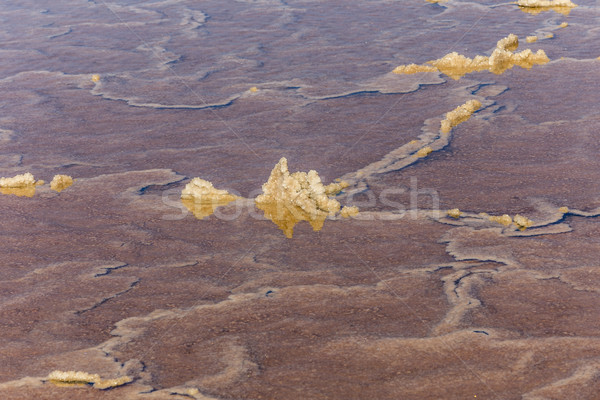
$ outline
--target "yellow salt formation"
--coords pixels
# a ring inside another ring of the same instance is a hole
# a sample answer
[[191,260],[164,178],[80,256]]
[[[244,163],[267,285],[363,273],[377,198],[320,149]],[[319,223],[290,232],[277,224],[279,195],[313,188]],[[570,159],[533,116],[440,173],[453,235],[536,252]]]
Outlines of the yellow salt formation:
[[514,222],[517,227],[521,230],[524,230],[531,226],[532,226],[533,222],[527,218],[518,214],[514,216]]
[[258,92],[258,88],[254,86],[250,88],[249,91],[253,93]]
[[550,39],[554,37],[554,34],[553,33],[549,33],[545,35],[545,38]]
[[465,121],[469,119],[473,113],[481,107],[481,103],[477,100],[470,100],[466,102],[466,103],[447,113],[444,120],[441,121],[441,125],[440,129],[442,133],[449,133],[452,128]]
[[433,71],[437,70],[447,75],[456,80],[468,73],[487,70],[497,74],[501,74],[516,65],[528,69],[537,64],[544,64],[550,61],[544,51],[540,49],[534,54],[529,48],[517,53],[513,52],[518,48],[518,36],[512,34],[498,41],[490,57],[478,55],[472,59],[454,52],[450,53],[439,59],[426,62],[432,66],[423,65],[421,66],[413,64],[398,66],[392,72],[399,74],[408,74],[419,72]]
[[569,208],[565,206],[558,208],[558,211],[564,214],[569,212]]
[[430,154],[433,150],[430,146],[427,146],[420,149],[416,152],[416,156],[419,157],[425,157]]
[[14,188],[4,188],[0,187],[0,192],[1,194],[12,195],[10,194],[20,197],[27,197],[32,198],[35,194],[35,186],[26,186],[28,187]]
[[94,383],[93,387],[97,389],[99,389],[103,390],[124,385],[133,381],[133,378],[128,376],[122,376],[118,378],[108,379],[102,379],[99,381]]
[[4,177],[0,178],[0,193],[5,194],[13,194],[19,196],[29,197],[33,197],[35,193],[35,186],[45,183],[41,181],[36,182],[34,176],[30,173],[24,173],[26,174],[17,175],[13,177],[9,178]]
[[0,178],[0,187],[5,188],[19,188],[36,185],[35,177],[30,173],[24,173],[26,174],[17,175],[13,177],[9,178],[4,177]]
[[538,37],[536,36],[527,36],[526,38],[526,42],[529,43],[533,43],[537,41],[538,39]]
[[489,219],[490,221],[499,223],[505,226],[509,226],[513,221],[511,217],[509,215],[505,214],[501,216],[489,216]]
[[65,189],[69,187],[73,184],[73,179],[71,176],[65,175],[55,175],[50,183],[50,185],[51,189],[57,192],[60,192]]
[[340,214],[342,217],[347,218],[355,216],[359,214],[359,210],[358,207],[354,206],[344,206],[341,211]]
[[337,181],[339,182],[335,182],[328,184],[330,185],[325,186],[325,193],[329,196],[335,195],[341,191],[349,186],[349,183],[344,181]]
[[47,378],[52,383],[61,386],[74,386],[92,384],[94,388],[103,390],[123,385],[132,382],[134,378],[127,376],[111,379],[103,379],[97,374],[92,374],[80,371],[63,371],[55,370],[50,373]]
[[566,22],[562,22],[559,26],[559,28],[566,28],[568,25],[568,23]]
[[100,75],[96,74],[95,74],[93,76],[92,74],[91,80],[96,83],[100,81]]
[[186,186],[183,190],[181,196],[182,202],[187,209],[194,214],[195,218],[202,219],[213,214],[217,207],[226,205],[238,198],[225,190],[221,190],[214,188],[211,182],[198,178],[194,178]]
[[313,170],[307,172],[295,172],[290,175],[286,158],[281,158],[273,169],[267,182],[262,185],[263,193],[255,198],[255,203],[258,208],[264,211],[264,215],[278,226],[289,239],[293,236],[293,228],[300,221],[309,221],[314,231],[319,231],[322,227],[326,218],[335,215],[340,209],[340,203],[336,200],[329,197],[334,195],[347,185],[345,182],[324,186],[317,172]]
[[577,7],[577,5],[569,0],[518,0],[517,4],[522,11],[532,14],[538,14],[544,11],[552,10],[556,12],[564,15],[568,15],[573,7]]
[[530,220],[526,217],[522,216],[518,214],[513,217],[512,219],[509,215],[505,214],[501,216],[490,216],[488,217],[490,221],[499,223],[505,226],[510,226],[513,222],[520,230],[524,230],[533,225],[533,221]]
[[458,208],[454,208],[447,211],[447,214],[451,217],[457,219],[462,215],[462,213]]
[[435,67],[426,65],[419,65],[412,63],[414,64],[402,65],[395,68],[392,72],[398,74],[412,74],[420,72],[436,72],[439,70]]

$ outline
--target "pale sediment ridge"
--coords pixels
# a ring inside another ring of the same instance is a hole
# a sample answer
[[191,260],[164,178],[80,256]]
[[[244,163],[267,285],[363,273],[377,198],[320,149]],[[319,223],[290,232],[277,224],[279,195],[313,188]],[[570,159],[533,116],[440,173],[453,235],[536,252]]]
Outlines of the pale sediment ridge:
[[414,140],[394,150],[387,154],[380,160],[362,168],[357,171],[343,175],[340,179],[349,182],[356,187],[345,191],[348,193],[365,190],[365,182],[369,179],[378,174],[382,174],[393,171],[397,171],[417,162],[422,158],[427,157],[430,153],[442,149],[450,143],[451,137],[450,133],[452,128],[463,122],[467,121],[483,104],[478,100],[469,100],[464,104],[449,112],[445,115],[443,119],[435,118],[426,121],[418,140]]

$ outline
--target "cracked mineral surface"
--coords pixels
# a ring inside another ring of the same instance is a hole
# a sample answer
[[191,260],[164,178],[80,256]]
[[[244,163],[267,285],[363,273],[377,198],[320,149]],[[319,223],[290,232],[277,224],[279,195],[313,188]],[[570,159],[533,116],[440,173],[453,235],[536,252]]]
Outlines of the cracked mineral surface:
[[[249,1],[186,0],[132,1],[26,0],[0,3],[0,90],[0,253],[0,399],[131,399],[138,400],[209,399],[424,400],[485,399],[502,400],[597,399],[600,392],[600,153],[597,80],[600,75],[600,11],[595,0],[498,2],[494,1]],[[457,80],[429,62],[453,53],[479,60],[473,71]],[[292,216],[303,216],[291,231],[289,220],[269,220],[262,206],[284,200]],[[548,60],[529,68],[509,67],[520,53],[515,37],[528,49],[519,62],[544,53]],[[425,73],[391,73],[397,65],[411,65],[405,72]]]

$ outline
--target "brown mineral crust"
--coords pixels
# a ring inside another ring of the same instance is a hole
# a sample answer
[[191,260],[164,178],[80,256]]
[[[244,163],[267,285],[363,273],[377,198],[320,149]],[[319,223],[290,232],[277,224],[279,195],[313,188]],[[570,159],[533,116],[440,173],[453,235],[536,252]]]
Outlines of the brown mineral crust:
[[597,219],[574,217],[566,221],[574,228],[571,232],[553,235],[544,235],[525,238],[513,238],[503,237],[498,229],[484,229],[458,228],[450,231],[444,240],[448,240],[448,251],[459,259],[478,260],[494,260],[499,263],[496,269],[483,274],[487,279],[472,282],[470,296],[479,300],[483,305],[468,310],[463,318],[462,328],[471,325],[507,329],[525,336],[548,337],[569,337],[583,335],[589,337],[599,336],[600,331],[596,322],[598,315],[598,288],[592,283],[597,279],[595,254],[597,245],[586,240],[598,234]]
[[585,239],[600,234],[600,229],[597,225],[597,218],[569,217],[566,222],[572,227],[572,232],[526,237],[505,237],[498,228],[478,229],[463,227],[452,229],[445,235],[443,240],[448,242],[447,251],[459,260],[494,260],[513,267],[523,268],[543,274],[556,275],[573,268],[588,267],[596,264],[594,257],[596,244]]
[[[600,103],[600,93],[592,86],[600,71],[600,64],[595,60],[560,60],[549,64],[529,74],[524,71],[514,71],[515,84],[509,84],[508,80],[504,82],[504,77],[499,77],[499,84],[508,84],[510,90],[497,96],[496,101],[522,117],[528,122],[535,124],[542,124],[554,121],[579,121],[595,115],[592,105]],[[590,118],[591,127],[566,129],[565,143],[572,143],[575,136],[580,143],[585,141],[590,129],[593,130],[597,123],[597,119]],[[557,84],[553,85],[543,86],[543,82],[547,82],[551,79]],[[554,139],[553,135],[549,133],[548,137]],[[509,96],[508,92],[512,92]]]
[[[82,181],[62,196],[50,199],[37,196],[23,208],[26,212],[6,214],[4,232],[7,236],[3,243],[3,292],[10,298],[2,306],[3,336],[1,342],[3,359],[2,364],[11,366],[1,370],[3,380],[13,379],[22,374],[45,377],[52,369],[53,355],[98,343],[110,337],[111,324],[134,312],[149,312],[156,307],[144,299],[145,290],[149,289],[148,297],[161,301],[162,306],[168,306],[168,299],[176,304],[193,304],[198,298],[181,303],[181,298],[169,296],[177,282],[170,284],[168,278],[158,284],[163,286],[158,290],[153,284],[145,285],[140,300],[122,308],[115,299],[132,293],[144,274],[152,275],[150,270],[125,272],[128,262],[137,267],[146,264],[156,265],[156,254],[145,260],[134,255],[148,244],[149,232],[135,225],[135,221],[148,217],[148,205],[131,206],[130,202],[141,199],[135,188],[130,197],[115,198],[114,193],[127,192],[128,184],[144,186],[144,175],[151,182],[169,181],[175,177],[171,172],[155,172],[131,173]],[[213,296],[213,286],[200,282],[196,286],[181,280],[177,293],[185,297],[206,286],[204,296]],[[8,197],[1,207],[19,210],[19,199]],[[170,272],[169,279],[174,279],[173,269],[168,268],[170,255],[164,255],[165,272]],[[28,250],[21,252],[8,251],[8,246],[23,246]],[[106,307],[106,313],[97,313],[99,306]],[[48,263],[48,258],[67,261]],[[159,246],[163,253],[167,242]],[[156,212],[154,218],[160,219],[160,212]],[[44,345],[30,346],[37,341]],[[116,256],[124,261],[112,261]],[[179,247],[171,242],[172,249]],[[189,286],[188,292],[182,289]]]
[[[31,98],[37,88],[60,86],[56,106],[69,109],[73,118],[83,120],[90,129],[81,129],[80,125],[67,125],[52,119],[45,121],[43,128],[20,124],[16,121],[6,125],[20,133],[5,148],[7,152],[22,154],[34,164],[54,164],[34,174],[52,176],[57,169],[53,165],[71,164],[68,173],[77,177],[92,177],[98,174],[155,168],[172,169],[187,176],[199,176],[213,182],[236,183],[234,187],[243,195],[259,189],[266,173],[285,154],[299,170],[317,169],[325,182],[329,182],[349,171],[357,169],[385,154],[390,146],[396,147],[419,135],[423,120],[443,113],[457,105],[451,99],[422,108],[432,92],[426,87],[409,96],[389,95],[402,101],[403,114],[419,113],[419,118],[400,118],[392,112],[381,119],[381,109],[389,106],[390,96],[365,95],[337,98],[303,106],[280,98],[244,99],[218,111],[210,110],[154,110],[159,114],[151,115],[147,109],[128,106],[124,103],[107,101],[74,87],[75,78],[50,73],[25,74],[0,83],[1,88],[17,97]],[[370,140],[380,143],[370,154],[356,153],[356,146],[366,143],[366,131]],[[18,102],[9,106],[8,114],[21,115],[27,112],[27,107]],[[55,113],[54,105],[45,103],[38,97],[40,112]],[[249,127],[262,125],[266,118],[273,123],[263,129],[250,131]],[[322,157],[323,148],[329,149],[336,157]],[[169,142],[165,145],[164,126],[169,126]],[[119,130],[112,129],[114,119],[119,120]],[[56,137],[52,132],[63,132],[63,136]],[[284,151],[279,143],[286,143]],[[88,104],[85,108],[77,104]]]
[[[360,227],[361,237],[338,240],[349,228],[331,224],[315,235],[309,227],[298,229],[293,246],[268,223],[244,215],[234,221],[206,220],[201,224],[175,221],[161,219],[165,215],[180,215],[181,210],[155,206],[161,203],[161,197],[148,190],[141,194],[140,189],[150,185],[170,184],[182,178],[169,171],[156,170],[124,173],[79,180],[78,184],[62,195],[51,199],[35,197],[27,208],[30,212],[7,216],[7,234],[9,226],[22,234],[19,245],[29,247],[26,254],[7,253],[4,259],[6,289],[22,300],[3,310],[3,321],[10,321],[3,345],[3,354],[12,359],[10,370],[4,370],[4,379],[14,379],[21,375],[44,376],[52,369],[52,354],[89,346],[110,338],[111,325],[126,317],[148,314],[156,308],[170,309],[224,301],[231,291],[244,286],[257,290],[264,286],[311,285],[329,282],[333,285],[350,286],[360,282],[373,285],[380,280],[393,278],[399,265],[419,266],[453,261],[440,244],[421,254],[419,248],[430,242],[431,235],[440,236],[449,228],[431,221],[390,222],[390,227],[383,232],[370,221],[348,220],[343,223]],[[25,260],[38,268],[39,272],[27,274],[20,265]],[[43,340],[46,345],[30,349],[23,341]],[[43,262],[49,258],[75,260],[48,266]],[[76,294],[87,287],[96,295],[84,299]],[[3,207],[19,207],[18,199],[8,197]],[[391,251],[381,251],[399,238],[405,239]],[[49,236],[56,245],[51,249],[41,245],[41,238],[47,241]],[[231,242],[215,241],[215,235],[237,241],[238,245],[231,247]],[[68,300],[39,303],[39,296]],[[174,260],[166,248],[186,256]],[[114,264],[100,261],[115,256],[119,261]],[[173,203],[179,203],[179,191],[173,191]],[[16,240],[9,238],[3,245],[16,245]],[[43,225],[32,223],[46,215]],[[19,309],[36,310],[22,316]],[[359,250],[365,243],[371,247],[366,251]],[[16,362],[15,354],[21,354],[20,362]],[[64,323],[73,327],[64,331]]]
[[[113,389],[109,391],[100,393],[98,390],[87,387],[59,387],[48,383],[42,386],[33,387],[20,387],[4,388],[2,392],[4,400],[21,400],[25,394],[29,398],[34,398],[42,400],[49,400],[75,398],[79,400],[96,400],[101,399],[110,400],[135,399],[144,398],[136,396],[139,391],[133,391],[127,387]],[[161,396],[156,398],[156,400],[178,399],[184,399],[167,395],[166,393]]]
[[[196,366],[199,361],[205,368],[195,374],[183,372],[179,374],[180,379],[195,378],[204,391],[216,397],[258,397],[275,393],[288,398],[300,398],[310,392],[312,398],[347,398],[358,390],[365,396],[384,398],[417,396],[423,398],[465,397],[471,393],[517,400],[522,394],[573,374],[582,363],[581,358],[600,356],[600,343],[595,338],[521,338],[490,330],[465,330],[442,336],[419,338],[389,337],[385,338],[357,335],[344,337],[343,333],[332,335],[320,329],[322,313],[313,313],[306,320],[297,310],[294,319],[284,316],[281,322],[273,324],[272,307],[264,310],[257,309],[251,318],[245,317],[225,326],[217,322],[224,317],[215,315],[217,321],[203,313],[197,316],[188,315],[186,322],[210,321],[213,325],[207,329],[197,328],[197,341],[185,342],[176,336],[166,336],[165,345],[183,349],[172,353],[173,359],[160,362],[165,367],[156,373],[164,379],[161,383],[176,384],[178,380],[168,377],[186,361]],[[356,318],[362,314],[359,309],[350,314],[342,307],[350,321],[349,327],[358,327]],[[379,313],[385,312],[385,305],[378,310],[371,309],[368,313],[375,324]],[[155,349],[145,354],[154,361],[163,360]],[[129,347],[127,352],[143,352],[143,342]],[[167,328],[168,320],[155,323],[156,328]],[[281,380],[295,384],[283,386],[277,385]],[[270,300],[284,294],[284,289]],[[232,349],[237,349],[238,355],[232,354]],[[161,331],[149,330],[156,335]],[[247,338],[240,342],[239,336]]]
[[[431,208],[431,192],[436,194],[441,209],[455,207],[465,211],[486,212],[491,214],[530,215],[535,209],[535,199],[542,198],[558,207],[564,205],[575,208],[588,209],[600,206],[596,193],[600,191],[600,180],[595,178],[600,168],[600,161],[596,155],[600,150],[597,141],[592,140],[595,122],[584,122],[578,118],[568,122],[564,120],[536,125],[528,123],[529,118],[539,119],[538,115],[526,114],[522,117],[502,112],[489,121],[470,119],[468,129],[458,126],[449,147],[428,157],[426,162],[410,166],[401,173],[385,175],[368,182],[376,196],[387,188],[399,188],[405,191],[389,198],[407,209],[411,204],[411,194],[420,191],[417,197],[418,207]],[[564,111],[554,116],[557,120],[570,117]],[[415,191],[411,178],[417,178]],[[510,180],[510,176],[519,178]]]
[[[467,18],[473,22],[481,18],[476,27],[477,33],[464,35],[460,41],[460,46],[448,48],[448,44],[452,45],[456,42],[448,39],[447,30],[432,30],[423,31],[419,42],[409,42],[413,45],[417,43],[427,50],[417,53],[418,58],[405,56],[403,51],[399,62],[392,64],[392,68],[398,64],[408,64],[413,63],[424,64],[429,60],[440,57],[452,50],[465,54],[464,48],[473,49],[467,54],[489,54],[495,40],[511,32],[516,34],[524,43],[526,36],[531,35],[538,29],[544,32],[549,31],[554,31],[562,20],[561,16],[556,14],[549,8],[543,9],[543,13],[535,17],[525,13],[529,8],[520,8],[516,4],[491,8],[483,17],[481,13],[483,2],[471,3],[457,3],[447,2],[443,13],[431,19],[433,23],[439,23],[443,20],[448,21],[458,21]],[[572,11],[568,19],[569,25],[568,29],[560,29],[553,40],[540,41],[534,45],[528,45],[534,52],[542,48],[551,60],[556,60],[563,56],[578,59],[587,59],[596,58],[600,52],[600,45],[594,40],[582,40],[598,18],[600,10],[591,3],[583,4],[575,0],[579,5],[575,8],[562,9]],[[576,18],[583,26],[574,25],[572,18]],[[488,0],[487,5],[494,6],[499,4]],[[543,69],[545,67],[534,67],[530,72]],[[508,75],[520,69],[513,68]],[[443,42],[446,46],[434,46]]]
[[570,283],[561,280],[560,273],[544,275],[529,271],[508,271],[491,275],[488,282],[475,287],[473,295],[486,305],[468,311],[463,319],[473,326],[508,329],[527,337],[572,337],[576,336],[595,337],[600,336],[600,328],[596,322],[600,316],[600,299],[596,290],[583,290],[574,288]]
[[[343,340],[323,352],[333,358],[331,364],[339,363],[346,366],[349,373],[361,382],[371,382],[367,389],[373,397],[391,398],[400,394],[407,398],[428,398],[432,399],[485,397],[515,400],[545,384],[574,373],[579,365],[584,365],[580,358],[586,358],[585,349],[589,345],[589,356],[598,358],[599,342],[594,338],[519,339],[507,337],[502,339],[494,337],[495,332],[490,330],[487,335],[481,331],[466,330],[439,337],[419,339],[384,339],[373,341]],[[340,392],[351,393],[353,386],[352,381],[347,381],[335,388]],[[378,376],[367,372],[380,362],[387,366]],[[349,354],[358,356],[360,363],[352,363]],[[423,377],[416,371],[428,371]]]
[[[327,285],[293,286],[264,290],[253,295],[239,295],[231,299],[214,305],[198,307],[152,321],[132,321],[130,329],[144,329],[143,335],[120,347],[114,352],[120,359],[141,358],[155,377],[155,384],[161,387],[175,386],[192,379],[205,383],[206,388],[217,394],[228,396],[258,396],[262,387],[273,387],[277,379],[288,380],[295,376],[315,390],[322,390],[329,380],[344,376],[344,371],[338,365],[326,376],[310,368],[327,368],[327,359],[319,360],[318,354],[328,343],[346,338],[365,336],[371,339],[381,337],[423,337],[444,314],[446,299],[436,276],[425,273],[415,273],[400,279],[391,279],[374,285],[343,287]],[[239,368],[244,368],[235,379],[214,383],[211,376],[221,374],[230,362],[226,355],[232,346],[246,355]],[[418,293],[426,293],[431,301],[426,307],[420,306]],[[194,330],[192,342],[186,335],[174,335],[173,332],[186,332]],[[188,365],[203,365],[202,370],[190,370]],[[151,343],[153,337],[163,338],[160,344]],[[315,310],[312,305],[316,300],[322,306]],[[316,374],[324,377],[316,380]]]
[[[34,272],[17,279],[3,281],[1,288],[3,292],[16,297],[10,304],[4,304],[1,312],[3,333],[0,343],[2,364],[11,368],[3,368],[0,375],[3,381],[14,379],[23,375],[44,376],[51,371],[56,355],[89,346],[96,341],[108,338],[108,328],[103,324],[84,326],[79,325],[83,319],[79,314],[82,310],[89,309],[111,297],[126,291],[136,284],[136,277],[129,276],[119,277],[109,276],[94,278],[94,272],[103,273],[102,264],[82,261],[43,266]],[[90,293],[84,299],[81,295],[81,290]],[[106,268],[117,267],[106,262]],[[70,280],[66,281],[65,276],[70,276]],[[31,343],[41,343],[33,347]],[[23,310],[29,310],[24,315]]]
[[[399,221],[386,221],[387,230],[376,229],[377,222],[355,219],[338,224],[327,224],[320,233],[311,236],[309,227],[302,228],[308,233],[303,236],[300,243],[289,243],[279,240],[269,250],[256,255],[257,261],[273,265],[288,265],[295,270],[309,271],[321,262],[337,274],[353,279],[366,279],[371,282],[379,277],[384,278],[392,276],[400,264],[403,269],[417,269],[425,265],[436,265],[453,262],[453,258],[446,253],[443,245],[439,244],[431,246],[430,237],[442,237],[449,227],[431,221],[413,220],[409,217]],[[333,240],[344,232],[356,230],[362,234],[346,236],[343,241]],[[304,251],[308,248],[314,249],[314,255],[309,255]],[[348,266],[357,264],[355,268],[348,269]],[[425,247],[429,249],[425,252],[421,250]]]
[[[57,1],[46,11],[36,1],[26,0],[1,6],[4,63],[0,67],[2,99],[0,166],[8,171],[31,171],[37,176],[50,177],[59,170],[79,178],[76,185],[57,196],[43,189],[31,199],[0,195],[2,275],[0,391],[2,399],[190,399],[175,383],[223,398],[407,399],[494,398],[502,399],[593,398],[599,393],[597,324],[597,219],[564,215],[573,232],[527,237],[507,237],[502,226],[485,230],[457,228],[428,219],[385,220],[377,211],[396,207],[381,203],[383,189],[410,189],[413,175],[419,188],[437,190],[441,209],[459,208],[464,214],[453,223],[461,224],[476,212],[527,216],[537,224],[539,199],[572,211],[598,208],[597,78],[598,72],[597,8],[582,4],[571,12],[568,28],[530,46],[543,49],[555,61],[529,71],[516,68],[502,75],[487,74],[484,82],[466,79],[444,83],[434,74],[421,74],[390,88],[388,71],[399,63],[422,62],[447,53],[449,43],[459,43],[464,54],[486,54],[495,37],[520,28],[519,36],[556,29],[558,23],[522,13],[516,6],[487,8],[492,1],[437,5],[339,1],[294,3],[294,8],[263,2],[204,1],[197,8],[186,2],[83,7],[70,0]],[[403,170],[379,176],[357,202],[375,194],[376,205],[355,218],[325,225],[319,233],[306,224],[297,225],[293,243],[247,208],[230,220],[210,218],[199,224],[180,204],[183,176],[200,176],[236,188],[244,196],[260,187],[272,166],[285,154],[299,170],[316,169],[326,182],[375,162],[390,151],[418,137],[424,124],[495,85],[510,88],[503,94],[489,97],[484,110],[454,129],[450,146]],[[138,356],[148,369],[131,384],[101,392],[90,387],[60,388],[42,380],[54,369],[92,371],[103,376],[123,376],[113,368]],[[132,341],[122,337],[127,318],[136,318],[142,329]],[[465,36],[462,28],[477,22],[477,34]],[[230,295],[255,296],[245,301],[228,303]],[[420,194],[418,207],[431,207],[427,194]],[[391,196],[408,209],[411,197]],[[222,107],[196,111],[204,102]]]
[[[384,57],[368,45],[360,46],[361,57],[373,56],[363,65],[340,62],[338,48],[330,46],[324,38],[313,36],[301,45],[293,38],[282,38],[282,46],[271,47],[269,59],[265,60],[251,37],[241,35],[235,43],[223,38],[218,50],[214,45],[213,35],[224,38],[232,28],[227,21],[244,14],[235,25],[237,29],[255,29],[256,20],[281,23],[279,6],[269,9],[261,5],[239,2],[226,9],[217,1],[203,3],[201,11],[186,4],[169,9],[173,24],[168,27],[159,23],[164,7],[124,6],[118,10],[151,45],[145,46],[100,3],[80,11],[66,5],[60,13],[36,13],[24,5],[11,13],[15,20],[24,16],[38,27],[30,30],[15,29],[13,33],[26,48],[2,68],[12,78],[2,82],[2,89],[29,101],[10,101],[5,115],[28,115],[32,103],[39,110],[41,127],[14,119],[10,124],[18,134],[9,151],[21,153],[34,164],[69,165],[74,176],[87,177],[117,171],[153,168],[172,168],[188,176],[200,176],[210,164],[224,166],[205,178],[213,181],[217,174],[226,182],[243,181],[238,190],[248,192],[260,186],[263,167],[272,165],[281,155],[281,143],[295,152],[288,157],[302,161],[301,168],[314,168],[330,179],[359,166],[361,161],[349,156],[333,171],[325,171],[331,163],[318,155],[323,148],[346,151],[366,130],[351,123],[339,125],[339,113],[370,115],[363,123],[366,127],[378,120],[377,130],[369,136],[394,140],[387,130],[398,129],[396,118],[379,121],[381,105],[371,105],[359,98],[354,112],[344,100],[332,100],[338,105],[328,119],[314,118],[316,110],[323,110],[322,104],[309,107],[308,113],[300,112],[304,100],[288,87],[322,87],[327,86],[319,76],[295,79],[289,68],[289,59],[298,67],[314,68],[310,59],[317,57],[324,64],[317,75],[335,70],[346,78],[333,81],[327,95],[338,96],[357,82],[367,81],[389,69],[378,60],[388,60],[396,50],[389,48]],[[129,106],[126,101],[136,104],[186,104],[203,106],[204,102],[221,104],[231,96],[247,90],[250,81],[266,83],[271,90],[215,110],[158,109]],[[303,21],[296,28],[316,27],[321,13],[347,8],[353,11],[363,5],[338,4],[314,6],[300,13]],[[102,72],[102,78],[91,96],[91,72]],[[302,141],[301,145],[287,145],[298,140],[298,134],[318,136],[318,141]],[[201,16],[203,12],[213,17],[208,37]],[[403,7],[403,16],[419,14],[419,6]],[[65,53],[54,60],[38,54],[43,51]],[[69,119],[46,118],[62,110],[68,110]],[[179,19],[199,22],[199,29],[179,24]],[[344,131],[348,140],[340,142],[337,130],[330,129],[334,125]],[[73,39],[86,42],[86,50],[72,46]],[[44,102],[46,89],[54,94],[55,102]],[[352,32],[375,33],[362,24]],[[351,13],[344,17],[335,13],[335,19],[360,18]],[[67,27],[80,22],[77,32],[69,33]],[[197,54],[199,41],[207,44],[201,55]],[[264,62],[269,65],[268,71],[255,66]],[[398,21],[389,19],[385,24],[393,28]],[[48,72],[31,72],[33,65]],[[163,42],[165,35],[171,35],[168,46]],[[265,126],[264,130],[249,129],[255,126]],[[388,103],[388,99],[377,99],[377,103]],[[108,57],[104,53],[106,49],[114,50]],[[198,156],[203,158],[203,166],[197,163]],[[119,129],[114,129],[114,121],[119,121]],[[416,122],[406,118],[406,125]],[[169,132],[166,144],[165,129]]]

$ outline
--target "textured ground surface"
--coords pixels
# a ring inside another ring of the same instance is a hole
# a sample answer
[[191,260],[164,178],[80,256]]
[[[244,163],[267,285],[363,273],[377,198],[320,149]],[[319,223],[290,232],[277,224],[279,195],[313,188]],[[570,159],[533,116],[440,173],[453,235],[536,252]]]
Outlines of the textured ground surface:
[[[30,172],[49,183],[55,173],[72,175],[76,184],[60,193],[40,185],[32,198],[0,193],[0,398],[5,399],[465,399],[600,399],[600,149],[599,134],[600,10],[595,0],[580,0],[567,16],[552,9],[529,14],[515,5],[498,1],[432,3],[424,1],[124,1],[28,0],[0,4],[0,177]],[[290,240],[247,201],[233,203],[198,221],[178,200],[188,180],[198,176],[247,199],[256,196],[276,162],[285,155],[292,171],[316,169],[326,184],[343,175],[355,180],[337,200],[362,209],[357,218],[329,220],[315,233],[305,221],[297,225]],[[403,75],[391,74],[395,66],[437,59],[452,51],[471,57],[488,54],[511,32],[522,38],[519,49],[545,50],[551,62],[528,70],[516,67],[500,75],[480,71],[456,80],[437,72]],[[469,100],[480,100],[482,108],[451,132],[446,145],[416,160],[405,149],[430,143],[446,113]],[[107,379],[130,375],[133,383],[101,391],[88,385],[59,387],[45,379],[52,370],[89,372]],[[479,213],[525,215],[534,225],[523,232],[490,221]],[[453,207],[465,213],[458,219],[444,216]],[[533,44],[524,41],[531,34],[540,38]]]

